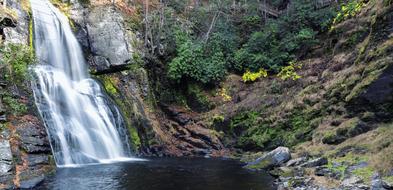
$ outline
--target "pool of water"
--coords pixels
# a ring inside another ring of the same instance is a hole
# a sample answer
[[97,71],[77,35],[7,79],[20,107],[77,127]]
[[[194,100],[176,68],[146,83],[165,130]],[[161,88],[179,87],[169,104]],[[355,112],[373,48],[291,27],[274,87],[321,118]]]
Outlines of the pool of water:
[[127,162],[99,165],[92,165],[75,168],[58,168],[56,173],[46,179],[37,189],[59,189],[82,190],[86,189],[103,190],[107,189],[114,190],[118,189],[137,190],[271,190],[275,189],[273,185],[273,178],[263,172],[253,171],[247,170],[243,168],[241,163],[233,160],[209,159],[198,158],[188,159],[161,158],[159,159],[148,159],[148,161]]

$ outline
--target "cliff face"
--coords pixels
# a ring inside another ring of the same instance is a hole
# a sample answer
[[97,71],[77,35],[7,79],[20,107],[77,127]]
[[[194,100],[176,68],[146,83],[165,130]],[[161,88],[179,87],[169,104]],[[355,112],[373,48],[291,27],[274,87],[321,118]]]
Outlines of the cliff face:
[[[295,72],[302,77],[296,80],[284,80],[274,75],[260,79],[253,83],[245,83],[239,75],[229,74],[224,81],[213,87],[202,87],[196,84],[179,87],[172,84],[166,76],[165,57],[160,60],[149,57],[141,39],[143,32],[132,26],[142,21],[140,18],[133,20],[139,4],[128,4],[120,1],[114,5],[108,1],[89,2],[72,0],[68,3],[55,2],[69,18],[76,35],[82,46],[92,74],[103,86],[122,112],[126,121],[134,151],[136,155],[175,156],[240,156],[248,151],[253,153],[273,149],[279,146],[291,147],[292,157],[327,157],[328,164],[312,171],[310,175],[316,175],[317,171],[326,171],[322,176],[337,183],[344,178],[357,175],[367,180],[374,171],[382,172],[385,177],[391,176],[392,162],[392,155],[393,73],[393,13],[392,5],[383,1],[371,1],[354,17],[335,25],[329,33],[317,36],[322,42],[311,50],[299,61]],[[5,188],[14,185],[30,185],[42,179],[41,174],[50,171],[50,149],[45,130],[36,113],[28,80],[22,80],[22,83],[13,83],[11,79],[5,77],[6,70],[1,69],[0,91],[2,98],[0,102],[0,120],[3,127],[0,143],[0,153],[2,161],[0,165],[1,181]],[[1,33],[6,43],[16,43],[29,46],[31,15],[21,7],[21,1],[10,0],[10,5],[18,12],[18,22],[0,21]],[[16,114],[12,112],[20,105],[24,105],[28,111]],[[177,98],[175,94],[182,98],[181,104],[164,100]],[[25,181],[32,176],[37,177],[30,181]],[[327,181],[317,178],[322,183]],[[175,92],[168,95],[168,91]]]
[[[18,187],[23,188],[31,188],[43,180],[45,174],[53,170],[54,163],[51,160],[51,150],[45,128],[36,110],[29,80],[25,74],[28,64],[33,64],[33,59],[30,59],[33,50],[29,46],[31,34],[29,29],[32,23],[30,10],[27,1],[8,1],[7,9],[12,11],[15,15],[6,15],[0,23],[0,31],[3,42],[1,46],[0,58],[2,63],[0,69],[0,124],[1,128],[0,141],[0,188],[5,189]],[[11,57],[19,60],[21,62],[7,62]],[[7,20],[12,20],[12,22],[7,22]],[[13,73],[8,72],[13,69]]]
[[203,156],[208,155],[219,156],[224,154],[225,150],[221,142],[212,131],[204,126],[194,122],[192,113],[184,109],[170,106],[159,107],[151,87],[148,73],[143,67],[145,61],[140,58],[145,51],[139,35],[135,35],[141,32],[131,28],[130,17],[134,17],[133,10],[136,6],[132,5],[123,6],[122,2],[113,5],[110,1],[94,2],[82,4],[77,1],[73,1],[69,10],[70,20],[75,26],[77,37],[84,48],[89,62],[92,74],[101,81],[107,92],[122,111],[128,126],[132,143],[136,154],[167,156],[190,156],[194,155]]

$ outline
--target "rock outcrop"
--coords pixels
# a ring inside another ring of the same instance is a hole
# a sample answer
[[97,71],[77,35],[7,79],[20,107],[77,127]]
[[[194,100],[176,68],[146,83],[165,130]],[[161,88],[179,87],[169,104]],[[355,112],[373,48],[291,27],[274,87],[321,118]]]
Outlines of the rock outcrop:
[[15,25],[12,27],[7,27],[3,28],[3,32],[5,40],[5,43],[27,44],[28,43],[29,35],[29,26],[30,18],[28,14],[25,9],[24,11],[22,8],[20,2],[15,1],[13,0],[9,0],[11,1],[7,1],[9,5],[8,6],[16,12],[17,18]]
[[89,12],[86,22],[88,37],[90,47],[90,51],[93,57],[92,63],[97,72],[108,72],[108,70],[114,70],[118,68],[121,68],[128,64],[132,63],[132,57],[133,49],[130,43],[130,39],[124,27],[124,22],[123,18],[121,14],[115,7],[109,6],[101,6],[92,8]]
[[279,166],[285,163],[290,160],[291,156],[289,149],[286,147],[279,147],[274,150],[266,154],[252,162],[248,163],[246,167],[248,168],[259,169],[269,169],[273,167]]
[[[31,92],[30,81],[23,81],[20,83],[3,78],[5,70],[0,70],[0,124],[1,128],[0,143],[0,189],[32,188],[42,180],[44,176],[53,170],[54,163],[50,163],[51,150],[45,128],[42,122],[38,119],[39,117],[35,110],[33,97]],[[31,19],[28,12],[25,7],[22,8],[20,1],[12,0],[7,1],[8,8],[12,9],[17,15],[17,21],[12,25],[1,26],[5,45],[10,44],[18,45],[28,47],[30,34],[29,27],[29,23],[31,23]],[[28,112],[24,111],[20,111],[20,113],[14,113],[16,106],[21,107],[25,107]],[[4,100],[7,95],[8,101]],[[36,176],[41,176],[39,180]],[[0,52],[0,58],[2,57]]]

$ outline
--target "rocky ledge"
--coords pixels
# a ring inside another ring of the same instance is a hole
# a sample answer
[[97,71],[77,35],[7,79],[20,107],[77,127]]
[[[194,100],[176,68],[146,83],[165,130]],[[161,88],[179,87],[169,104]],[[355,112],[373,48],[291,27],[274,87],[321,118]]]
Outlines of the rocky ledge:
[[[257,158],[247,162],[246,168],[254,170],[267,170],[272,176],[276,177],[276,183],[279,190],[287,190],[291,189],[302,190],[353,190],[389,190],[393,189],[393,185],[382,179],[379,173],[375,172],[371,177],[370,181],[366,181],[357,176],[356,172],[353,172],[357,169],[364,168],[369,164],[366,162],[361,162],[355,165],[349,163],[345,166],[342,166],[338,163],[332,163],[325,157],[311,157],[306,155],[294,158],[293,157],[288,147],[278,147],[275,150],[268,152]],[[346,168],[341,171],[336,168]]]

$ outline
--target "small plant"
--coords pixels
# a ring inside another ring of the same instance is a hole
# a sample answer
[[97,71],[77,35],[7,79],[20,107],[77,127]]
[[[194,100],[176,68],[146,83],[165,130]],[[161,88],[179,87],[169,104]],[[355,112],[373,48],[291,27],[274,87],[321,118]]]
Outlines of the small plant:
[[218,90],[217,95],[221,96],[225,102],[228,102],[232,100],[232,97],[230,96],[225,88],[222,88]]
[[292,80],[296,80],[301,78],[301,76],[296,73],[296,69],[300,69],[301,67],[301,65],[296,63],[292,61],[288,66],[282,67],[280,72],[276,75],[283,80],[292,79]]
[[2,48],[0,49],[0,53],[4,54],[3,55],[3,59],[0,62],[0,69],[2,68],[6,68],[7,70],[5,76],[4,76],[6,80],[12,81],[17,83],[21,83],[24,82],[27,76],[28,66],[30,64],[34,64],[35,60],[34,52],[27,46],[16,44],[9,44]]
[[353,17],[357,15],[362,9],[365,5],[366,4],[364,0],[355,0],[345,4],[343,4],[340,11],[336,16],[333,21],[333,24],[337,24],[345,20],[345,19]]
[[7,94],[2,99],[4,103],[11,111],[13,115],[21,115],[27,112],[27,106],[24,104],[20,102],[16,99]]
[[260,69],[259,71],[254,73],[255,72],[250,72],[249,70],[244,73],[242,77],[244,83],[245,82],[253,82],[262,77],[266,78],[268,75],[267,71],[264,69]]

